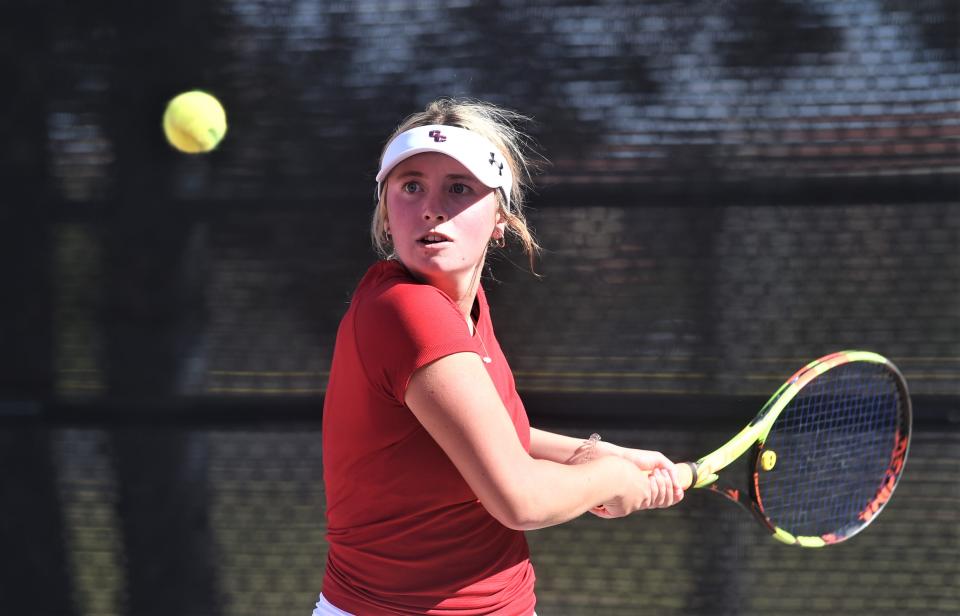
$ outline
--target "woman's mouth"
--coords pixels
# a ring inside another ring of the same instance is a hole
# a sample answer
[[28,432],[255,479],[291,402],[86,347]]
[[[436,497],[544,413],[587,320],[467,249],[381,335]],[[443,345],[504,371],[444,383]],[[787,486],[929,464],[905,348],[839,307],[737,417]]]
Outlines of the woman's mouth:
[[432,232],[425,235],[418,240],[417,240],[419,244],[426,245],[432,245],[452,241],[450,238],[442,234]]

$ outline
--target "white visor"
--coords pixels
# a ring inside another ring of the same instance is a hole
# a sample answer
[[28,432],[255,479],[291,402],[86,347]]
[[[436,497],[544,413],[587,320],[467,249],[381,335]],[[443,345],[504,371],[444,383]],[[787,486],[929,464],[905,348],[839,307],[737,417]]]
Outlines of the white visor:
[[502,153],[487,139],[471,131],[458,127],[443,125],[429,125],[414,128],[400,134],[390,142],[384,153],[380,169],[376,177],[378,184],[378,194],[382,189],[382,183],[397,164],[410,157],[421,153],[438,152],[449,156],[459,162],[483,184],[493,189],[502,188],[508,210],[510,205],[510,195],[513,179],[510,167]]

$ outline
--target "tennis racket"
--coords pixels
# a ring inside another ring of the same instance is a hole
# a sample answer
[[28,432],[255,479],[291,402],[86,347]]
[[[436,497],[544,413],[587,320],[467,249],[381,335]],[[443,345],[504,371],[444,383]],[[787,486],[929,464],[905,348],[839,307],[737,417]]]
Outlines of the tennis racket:
[[[707,488],[749,509],[773,536],[784,543],[805,547],[820,547],[841,542],[863,530],[888,503],[900,478],[909,450],[912,410],[906,382],[897,368],[887,359],[872,352],[846,351],[828,355],[808,364],[782,385],[744,429],[720,448],[696,461],[678,465],[684,487]],[[742,458],[747,469],[738,478],[730,468],[730,481],[721,481],[718,473]]]

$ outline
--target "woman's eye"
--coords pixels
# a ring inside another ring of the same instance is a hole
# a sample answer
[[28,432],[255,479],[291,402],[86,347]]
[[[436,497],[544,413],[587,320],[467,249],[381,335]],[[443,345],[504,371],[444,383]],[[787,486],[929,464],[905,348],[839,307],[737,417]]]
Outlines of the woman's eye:
[[458,194],[464,194],[468,192],[469,188],[464,184],[460,183],[456,183],[451,186],[451,192]]
[[405,183],[402,187],[402,191],[409,193],[415,193],[419,191],[420,187],[418,183],[413,181]]

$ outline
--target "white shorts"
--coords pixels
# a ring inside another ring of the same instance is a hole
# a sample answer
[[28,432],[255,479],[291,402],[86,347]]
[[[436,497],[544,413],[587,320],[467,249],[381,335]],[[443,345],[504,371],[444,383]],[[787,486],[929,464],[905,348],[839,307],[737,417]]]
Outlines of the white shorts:
[[311,616],[354,616],[347,612],[342,610],[329,603],[321,592],[319,599]]
[[[319,599],[311,616],[353,616],[353,615],[334,606],[326,600],[321,592]],[[537,616],[535,612],[532,616]]]

